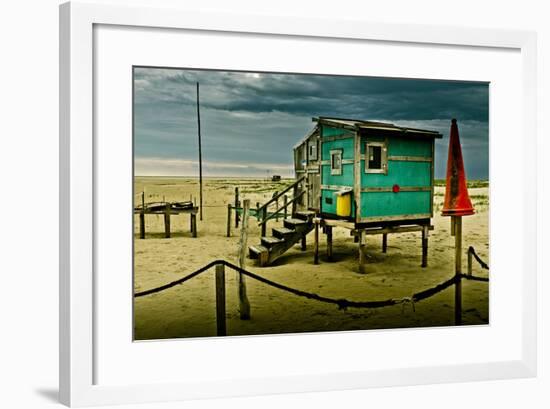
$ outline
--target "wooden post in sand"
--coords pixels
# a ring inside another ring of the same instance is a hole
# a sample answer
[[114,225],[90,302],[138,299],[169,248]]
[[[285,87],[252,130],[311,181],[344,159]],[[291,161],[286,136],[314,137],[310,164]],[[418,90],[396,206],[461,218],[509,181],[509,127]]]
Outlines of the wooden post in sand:
[[164,218],[165,232],[165,238],[170,238],[170,229],[171,231],[170,224],[170,220],[171,214],[170,216],[171,208],[171,207],[169,203],[166,203],[165,208]]
[[235,187],[235,200],[234,204],[235,212],[235,228],[238,228],[239,224],[239,214],[238,209],[240,204],[239,201],[239,188],[237,187]]
[[385,253],[387,252],[387,233],[383,233],[382,238],[382,252]]
[[215,278],[216,300],[216,316],[217,332],[217,336],[226,336],[226,302],[225,279],[225,266],[222,264],[217,264],[215,267]]
[[[249,214],[250,200],[246,198],[243,202],[243,215],[240,239],[239,248],[239,267],[243,269],[245,268],[245,259],[247,247],[248,224],[249,218]],[[250,305],[247,297],[245,276],[239,272],[238,275],[238,284],[239,306],[240,320],[246,320],[250,319]]]
[[454,220],[455,246],[455,317],[455,325],[462,325],[462,288],[461,279],[462,257],[462,216],[452,216],[452,220]]
[[145,206],[144,191],[142,191],[141,196],[141,211],[139,216],[140,224],[140,239],[144,239],[145,237]]
[[231,235],[231,205],[232,204],[228,203],[227,218],[227,237],[230,237]]

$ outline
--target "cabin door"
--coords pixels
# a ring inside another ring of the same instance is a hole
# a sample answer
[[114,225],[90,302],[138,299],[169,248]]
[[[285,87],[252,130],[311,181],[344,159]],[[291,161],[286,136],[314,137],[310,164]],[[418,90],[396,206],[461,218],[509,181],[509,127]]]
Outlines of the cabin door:
[[314,209],[319,210],[320,190],[320,173],[310,173],[308,179],[308,209]]

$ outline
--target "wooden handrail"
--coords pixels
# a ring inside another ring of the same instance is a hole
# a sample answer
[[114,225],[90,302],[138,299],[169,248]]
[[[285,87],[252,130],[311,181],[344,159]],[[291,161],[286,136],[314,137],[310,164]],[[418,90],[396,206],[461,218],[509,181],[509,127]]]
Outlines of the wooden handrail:
[[259,222],[258,221],[258,226],[260,226],[273,218],[279,214],[279,213],[290,205],[297,200],[304,194],[305,194],[305,191],[302,191],[299,193],[293,198],[284,205],[279,208],[273,213],[272,213],[267,217]]
[[273,197],[256,210],[261,211],[272,203],[278,199],[291,189],[298,185],[298,184],[304,180],[305,180],[306,176],[303,176],[300,178],[295,182]]

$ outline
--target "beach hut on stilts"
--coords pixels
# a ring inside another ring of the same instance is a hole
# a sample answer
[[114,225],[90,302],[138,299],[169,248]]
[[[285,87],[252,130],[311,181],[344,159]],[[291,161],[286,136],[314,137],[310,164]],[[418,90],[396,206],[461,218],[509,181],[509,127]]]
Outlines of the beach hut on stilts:
[[400,126],[388,123],[363,120],[328,117],[313,118],[315,126],[294,148],[294,164],[296,178],[292,200],[294,205],[290,218],[283,220],[283,228],[274,227],[271,236],[263,235],[260,245],[250,247],[250,257],[260,259],[260,265],[269,264],[300,240],[304,249],[306,235],[316,228],[315,256],[318,261],[318,231],[319,227],[326,235],[328,259],[332,259],[332,235],[335,228],[348,229],[358,245],[359,270],[363,273],[366,262],[365,254],[366,236],[380,235],[382,239],[382,251],[386,253],[388,234],[418,231],[421,235],[422,267],[427,266],[428,233],[432,229],[431,220],[433,213],[435,139],[443,138],[439,132]]

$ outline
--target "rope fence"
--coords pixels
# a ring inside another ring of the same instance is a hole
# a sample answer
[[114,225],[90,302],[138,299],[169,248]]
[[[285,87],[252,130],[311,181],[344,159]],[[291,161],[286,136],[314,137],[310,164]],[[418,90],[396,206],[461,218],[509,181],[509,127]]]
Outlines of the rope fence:
[[[335,305],[341,310],[349,308],[366,308],[373,309],[402,304],[411,303],[414,310],[414,304],[431,297],[452,286],[459,283],[461,279],[483,282],[489,282],[489,278],[485,277],[472,275],[470,258],[473,256],[483,269],[488,269],[488,265],[479,258],[471,245],[468,250],[468,274],[459,274],[430,288],[417,292],[408,297],[392,298],[380,300],[355,301],[342,298],[331,298],[293,288],[266,278],[244,269],[226,260],[215,260],[195,271],[179,279],[155,288],[135,293],[133,297],[138,298],[161,292],[184,283],[216,266],[216,299],[223,297],[223,307],[217,300],[218,335],[225,335],[225,289],[224,268],[228,267],[241,274],[264,284],[295,295],[301,297],[312,300]],[[224,320],[221,326],[219,320]]]

